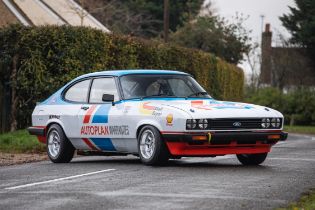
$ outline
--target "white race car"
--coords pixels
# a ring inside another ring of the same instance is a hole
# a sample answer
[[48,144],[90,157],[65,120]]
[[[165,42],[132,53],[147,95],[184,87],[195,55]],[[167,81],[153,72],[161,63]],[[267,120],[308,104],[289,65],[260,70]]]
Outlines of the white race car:
[[270,108],[249,104],[219,101],[212,98],[189,74],[176,71],[152,70],[125,70],[123,71],[106,71],[87,74],[79,77],[71,81],[43,102],[36,106],[32,115],[32,122],[33,126],[28,128],[30,134],[37,135],[39,140],[47,145],[47,153],[52,162],[57,163],[69,162],[73,157],[75,150],[85,154],[114,155],[120,155],[133,154],[139,156],[143,164],[152,165],[165,163],[170,158],[177,159],[186,156],[207,156],[212,157],[235,153],[241,163],[247,165],[257,165],[262,163],[273,145],[279,141],[287,139],[287,133],[282,132],[283,124],[283,115],[279,112]]

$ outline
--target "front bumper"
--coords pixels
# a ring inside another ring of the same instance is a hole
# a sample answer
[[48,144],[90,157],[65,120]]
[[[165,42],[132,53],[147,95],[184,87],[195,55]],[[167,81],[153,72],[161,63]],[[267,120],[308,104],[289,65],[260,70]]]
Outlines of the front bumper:
[[[284,132],[269,131],[271,132],[220,132],[198,133],[173,133],[167,132],[161,133],[164,139],[170,152],[174,156],[213,156],[231,154],[249,154],[268,153],[273,145],[279,141],[283,141],[287,139],[288,134]],[[193,140],[196,136],[200,137],[205,136],[204,140]]]
[[288,133],[284,132],[276,132],[272,131],[274,132],[207,132],[199,133],[195,132],[177,133],[163,132],[162,135],[164,139],[168,142],[186,142],[190,143],[197,142],[192,138],[195,136],[203,136],[207,139],[204,141],[206,141],[212,144],[228,144],[234,141],[238,142],[239,143],[254,143],[258,141],[267,142],[284,141],[287,139]]

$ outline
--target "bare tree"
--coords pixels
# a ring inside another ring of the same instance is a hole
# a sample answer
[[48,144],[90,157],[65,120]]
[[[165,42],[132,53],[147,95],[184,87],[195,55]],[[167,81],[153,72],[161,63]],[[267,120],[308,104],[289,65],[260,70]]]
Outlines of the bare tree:
[[[133,35],[140,36],[144,36],[144,34],[151,34],[155,36],[160,34],[162,32],[156,30],[154,26],[163,22],[160,20],[153,19],[151,15],[146,13],[138,13],[134,12],[127,7],[122,1],[114,0],[76,0],[84,9],[84,11],[87,11],[99,20],[101,23],[110,28],[110,30],[116,33],[128,34]],[[81,13],[82,18],[85,13]]]
[[73,1],[67,0],[66,1],[69,6],[71,10],[71,12],[72,12],[79,16],[80,20],[80,25],[83,26],[84,21],[85,17],[89,15],[89,13],[83,8],[86,3],[86,0],[78,0],[78,3],[82,6],[80,7],[72,2]]
[[250,77],[248,82],[249,82],[250,87],[257,89],[260,87],[260,75],[261,57],[261,53],[258,51],[260,51],[259,44],[255,42],[254,44],[253,42],[251,49],[246,53],[245,54],[246,61],[248,64],[249,68],[251,72]]

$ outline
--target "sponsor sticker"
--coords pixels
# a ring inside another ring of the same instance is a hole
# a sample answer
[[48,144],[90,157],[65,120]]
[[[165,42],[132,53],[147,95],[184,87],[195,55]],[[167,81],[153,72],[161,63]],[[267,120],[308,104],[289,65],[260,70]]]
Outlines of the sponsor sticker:
[[60,119],[60,115],[49,115],[49,119]]
[[129,135],[129,129],[127,125],[115,125],[111,126],[103,125],[83,125],[81,128],[81,135],[94,136],[110,136],[108,135],[117,136],[125,136]]
[[162,111],[163,109],[164,108],[160,107],[150,105],[149,106],[150,102],[145,102],[140,104],[140,108],[139,109],[140,113],[147,115],[159,116],[162,115]]
[[169,126],[172,126],[173,124],[172,125],[173,121],[173,114],[169,114],[166,116],[166,120],[167,124],[165,125]]

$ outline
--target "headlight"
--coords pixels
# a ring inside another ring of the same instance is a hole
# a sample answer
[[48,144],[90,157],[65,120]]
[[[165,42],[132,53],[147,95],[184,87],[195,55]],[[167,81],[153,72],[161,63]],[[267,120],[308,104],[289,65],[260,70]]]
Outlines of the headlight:
[[276,121],[276,127],[280,128],[281,126],[281,122],[280,118],[277,118]]
[[192,129],[196,128],[197,122],[195,119],[189,119],[186,121],[186,125],[187,129]]
[[208,120],[204,119],[200,119],[199,121],[198,119],[198,127],[201,129],[206,129],[208,126]]
[[263,118],[262,121],[261,125],[263,129],[264,128],[280,128],[281,126],[281,119],[279,118]]
[[276,128],[280,128],[281,126],[281,120],[278,118],[272,118],[271,121],[271,127]]

